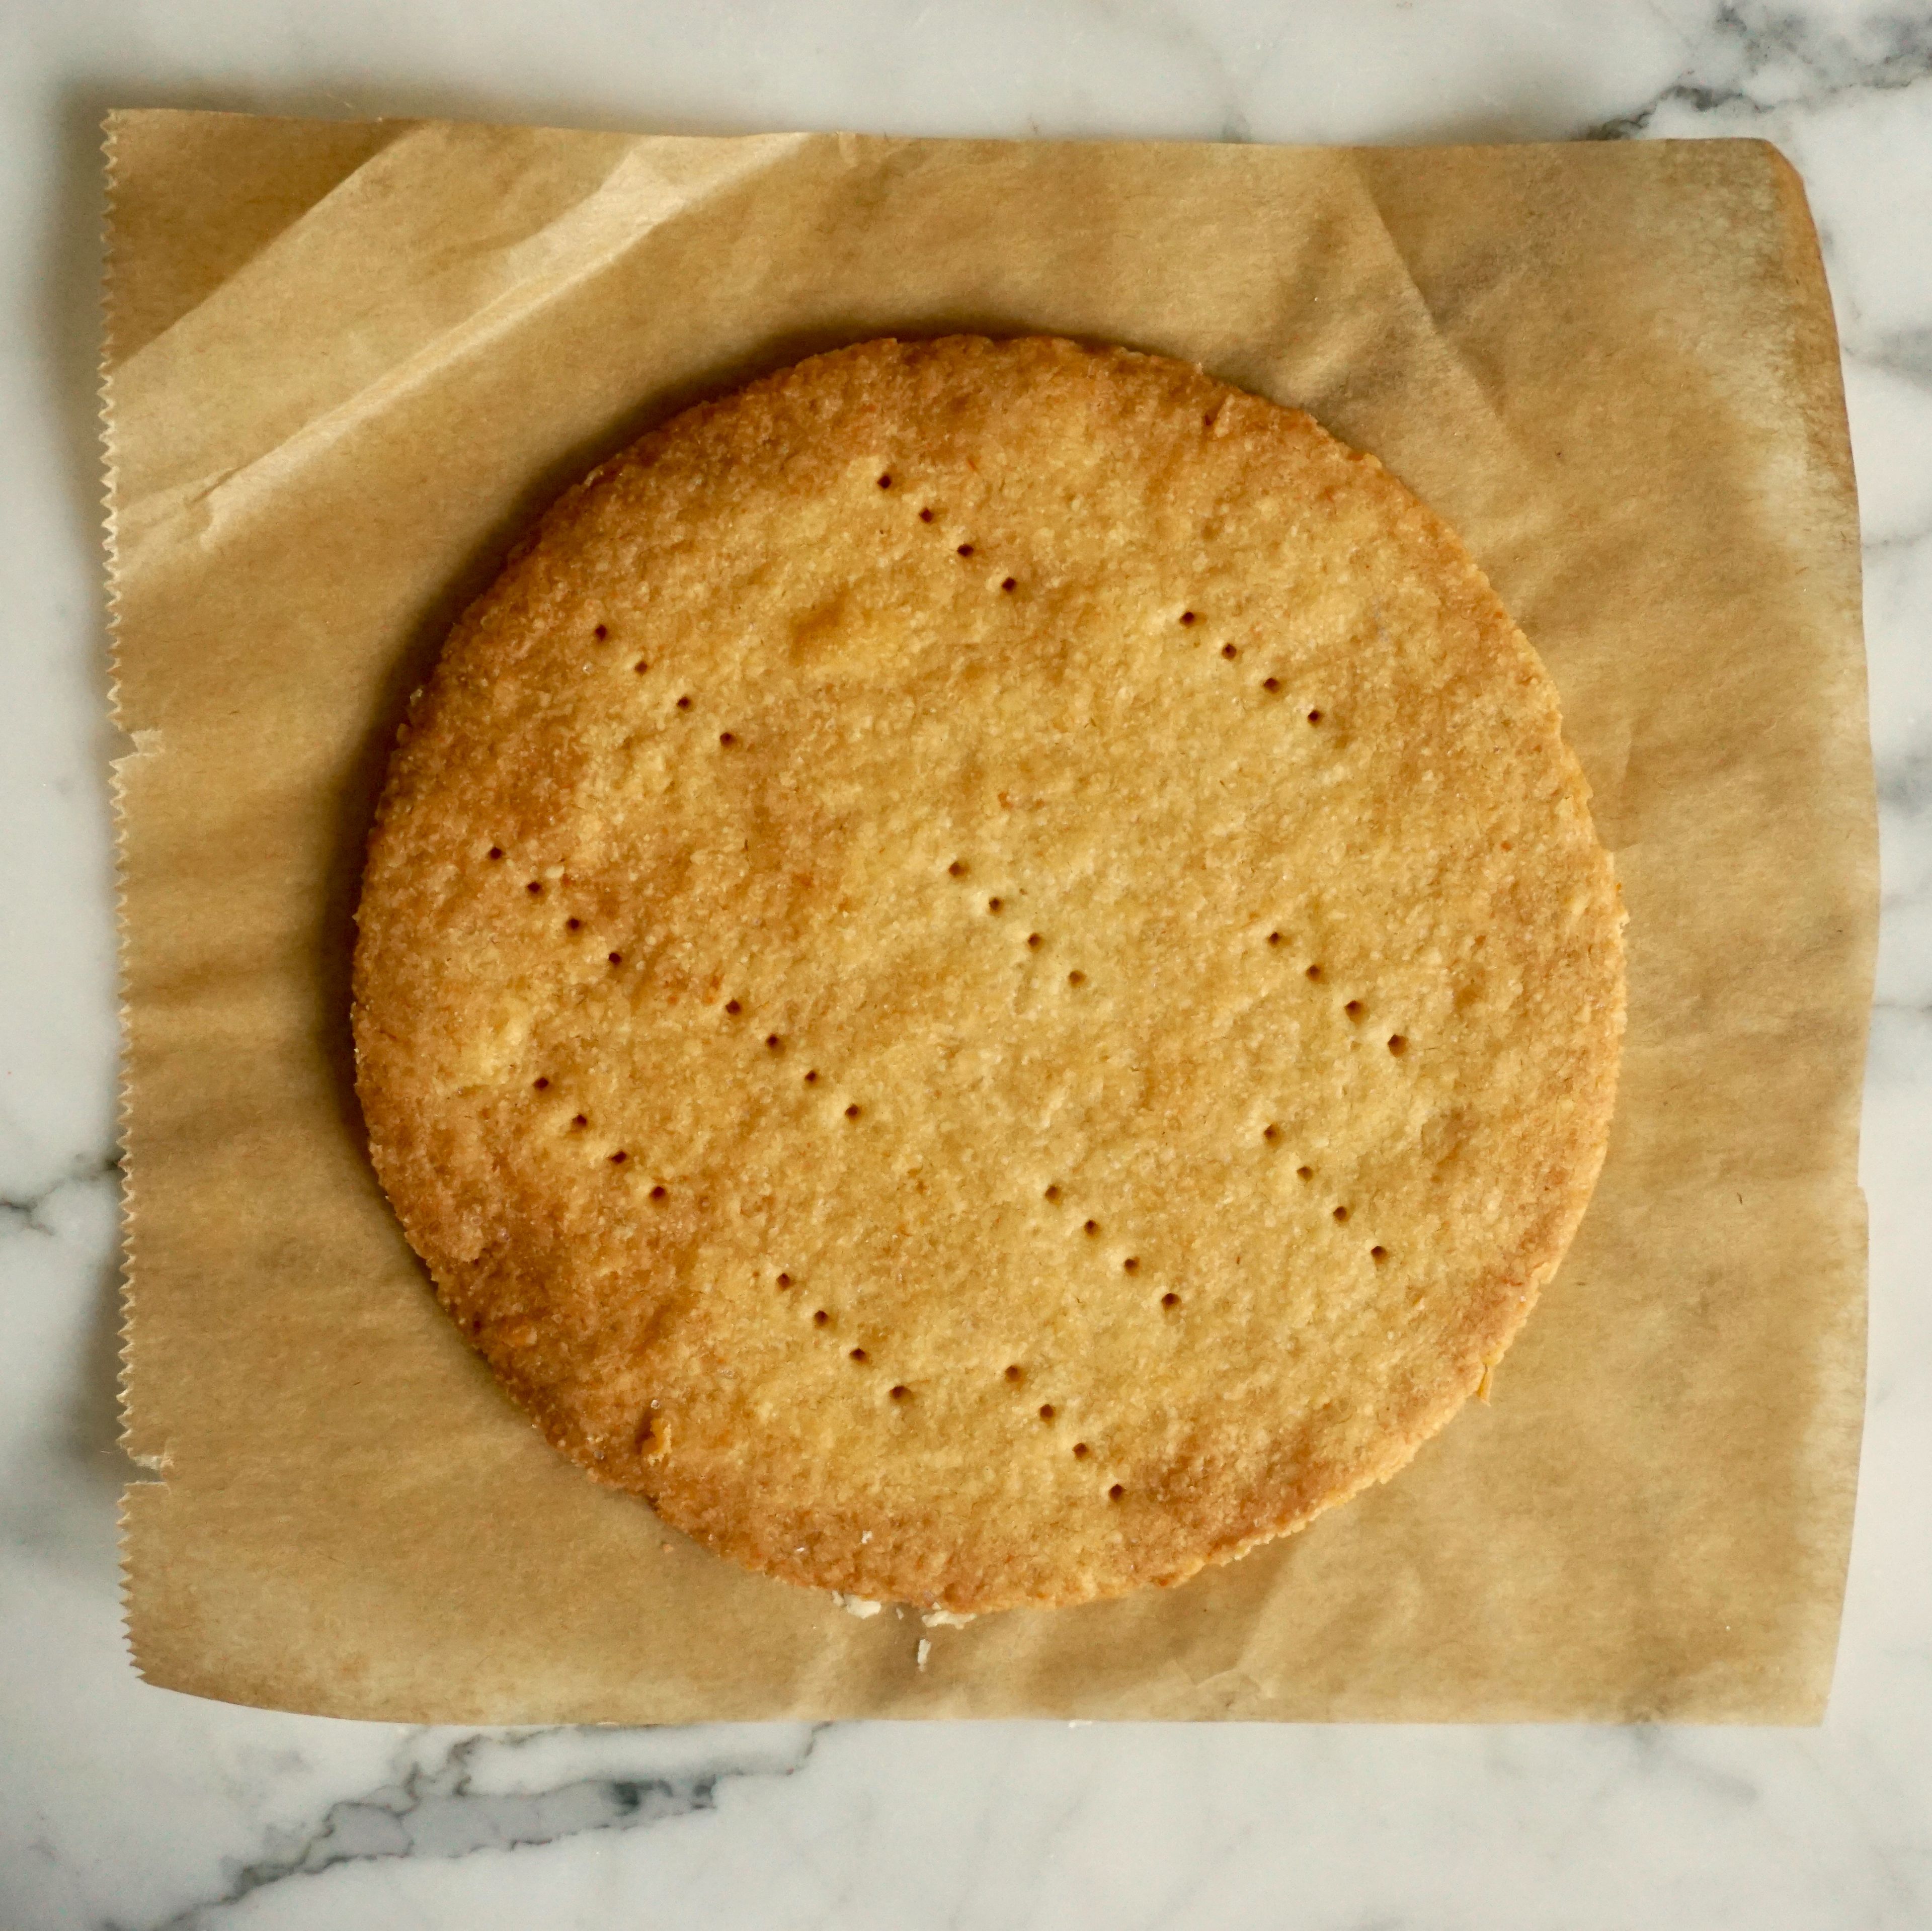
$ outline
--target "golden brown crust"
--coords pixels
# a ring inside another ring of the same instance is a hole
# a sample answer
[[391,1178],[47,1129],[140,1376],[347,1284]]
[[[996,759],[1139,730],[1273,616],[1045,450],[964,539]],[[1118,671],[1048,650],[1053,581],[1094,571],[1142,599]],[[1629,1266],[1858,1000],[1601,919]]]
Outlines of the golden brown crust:
[[1078,1601],[1182,1578],[1286,1530],[1403,1464],[1501,1356],[1574,1234],[1604,1157],[1624,1012],[1620,907],[1546,674],[1452,533],[1382,469],[1309,421],[1169,361],[1048,340],[869,343],[808,361],[665,424],[568,494],[457,629],[400,742],[370,850],[355,969],[358,1076],[378,1173],[449,1311],[556,1447],[725,1555],[792,1582],[964,1611]]

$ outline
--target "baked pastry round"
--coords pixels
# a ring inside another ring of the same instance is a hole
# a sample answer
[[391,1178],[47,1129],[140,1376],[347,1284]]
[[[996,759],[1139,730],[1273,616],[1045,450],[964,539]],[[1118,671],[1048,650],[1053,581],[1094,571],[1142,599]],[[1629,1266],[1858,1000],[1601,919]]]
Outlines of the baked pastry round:
[[1286,1531],[1404,1464],[1502,1354],[1577,1228],[1605,1152],[1624,1009],[1619,898],[1547,674],[1453,533],[1381,466],[1292,412],[1169,360],[1054,340],[874,341],[812,359],[675,418],[570,491],[457,628],[403,731],[370,848],[354,975],[359,1084],[376,1169],[448,1311],[556,1447],[726,1556],[794,1582],[963,1612],[1077,1602],[1184,1577]]

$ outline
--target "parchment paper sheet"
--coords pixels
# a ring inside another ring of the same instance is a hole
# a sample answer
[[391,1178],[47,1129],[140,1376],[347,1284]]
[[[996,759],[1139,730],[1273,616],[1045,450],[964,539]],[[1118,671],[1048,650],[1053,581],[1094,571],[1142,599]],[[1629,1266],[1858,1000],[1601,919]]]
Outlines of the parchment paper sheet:
[[[692,140],[436,123],[347,125],[146,112],[112,116],[107,397],[121,720],[130,1195],[128,1444],[158,1474],[127,1497],[127,1597],[134,1658],[152,1682],[248,1703],[410,1721],[638,1721],[874,1714],[1348,1719],[1817,1719],[1828,1692],[1849,1534],[1862,1399],[1864,1217],[1854,1159],[1876,894],[1854,503],[1831,312],[1801,187],[1773,149],[1749,142],[1344,151],[1173,145],[950,143],[826,136]],[[1496,1384],[1397,1480],[1288,1540],[1170,1592],[938,1631],[922,1672],[912,1615],[868,1620],[718,1561],[556,1458],[508,1404],[435,1306],[366,1165],[350,1077],[346,967],[362,839],[399,709],[453,617],[550,494],[677,404],[827,345],[957,328],[1062,332],[1160,350],[1287,402],[1382,457],[1460,529],[1552,670],[1628,898],[1632,1012],[1612,1151],[1580,1241]]]

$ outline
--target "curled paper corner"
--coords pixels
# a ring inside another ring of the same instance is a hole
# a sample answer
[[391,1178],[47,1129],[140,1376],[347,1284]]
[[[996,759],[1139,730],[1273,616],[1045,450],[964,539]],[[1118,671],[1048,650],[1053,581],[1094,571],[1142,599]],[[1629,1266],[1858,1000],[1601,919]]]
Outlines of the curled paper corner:
[[[432,121],[412,124],[364,159],[338,185],[201,292],[199,299],[115,370],[110,403],[114,415],[146,411],[198,364],[259,364],[292,310],[334,337],[334,352],[303,360],[248,408],[210,408],[188,421],[139,470],[115,469],[113,540],[116,574],[197,569],[301,503],[328,466],[412,402],[495,358],[524,351],[552,315],[621,274],[669,230],[697,222],[807,148],[814,137],[793,133],[712,139],[565,133]],[[423,263],[433,258],[444,267],[426,278]]]

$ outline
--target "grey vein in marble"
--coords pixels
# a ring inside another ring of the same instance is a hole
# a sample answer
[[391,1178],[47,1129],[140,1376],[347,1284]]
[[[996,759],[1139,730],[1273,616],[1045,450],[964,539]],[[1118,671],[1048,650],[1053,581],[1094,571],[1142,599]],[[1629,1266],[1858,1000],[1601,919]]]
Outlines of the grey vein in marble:
[[118,1151],[74,1160],[64,1173],[32,1190],[17,1195],[0,1195],[0,1239],[11,1233],[30,1232],[56,1238],[59,1231],[48,1217],[50,1208],[69,1189],[98,1185],[118,1177],[123,1163]]
[[316,1829],[307,1834],[280,1834],[262,1858],[235,1868],[221,1894],[192,1903],[157,1924],[139,1927],[109,1918],[100,1931],[200,1931],[211,1918],[262,1891],[343,1866],[404,1858],[436,1861],[552,1844],[601,1832],[629,1832],[717,1807],[721,1791],[736,1782],[796,1776],[808,1764],[826,1724],[812,1724],[788,1748],[764,1726],[743,1730],[721,1746],[716,1759],[690,1768],[584,1777],[534,1789],[490,1788],[489,1768],[514,1770],[514,1758],[557,1735],[550,1731],[474,1733],[447,1746],[431,1763],[408,1765],[395,1782],[331,1805]]
[[1905,89],[1932,73],[1932,17],[1914,17],[1904,10],[1882,12],[1859,22],[1856,37],[1799,10],[1727,1],[1716,8],[1706,38],[1691,43],[1696,62],[1640,106],[1602,122],[1588,131],[1597,138],[1622,138],[1647,132],[1661,110],[1674,106],[1702,115],[1735,109],[1761,115],[1788,106],[1816,107],[1834,96],[1855,91]]

